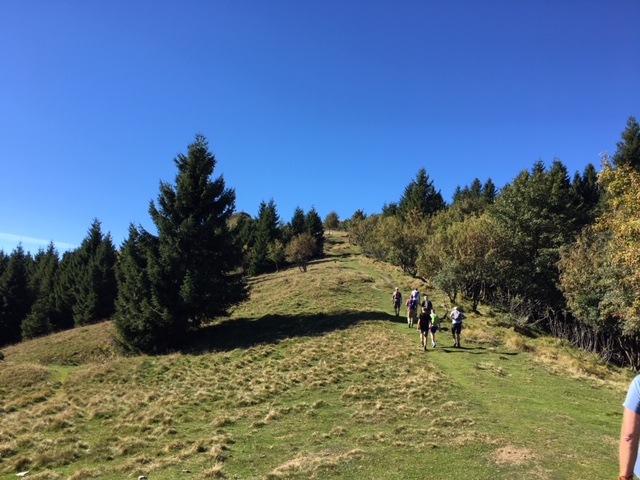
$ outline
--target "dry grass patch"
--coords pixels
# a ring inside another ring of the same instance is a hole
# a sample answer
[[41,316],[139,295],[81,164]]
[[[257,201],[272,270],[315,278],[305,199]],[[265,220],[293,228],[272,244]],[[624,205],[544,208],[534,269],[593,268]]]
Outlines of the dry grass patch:
[[302,455],[287,461],[270,472],[266,478],[269,479],[290,478],[292,476],[302,476],[308,478],[315,478],[325,472],[334,469],[339,465],[353,461],[354,459],[361,460],[364,458],[364,451],[358,449],[354,449],[347,452],[341,453],[320,452],[315,454]]
[[528,448],[509,445],[498,449],[492,454],[492,457],[495,462],[500,465],[509,465],[518,466],[537,461],[539,456]]

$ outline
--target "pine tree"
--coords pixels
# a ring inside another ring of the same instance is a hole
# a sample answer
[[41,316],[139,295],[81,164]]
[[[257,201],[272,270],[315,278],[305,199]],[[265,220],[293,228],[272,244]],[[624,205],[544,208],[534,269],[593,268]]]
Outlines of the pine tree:
[[290,223],[291,227],[291,232],[292,236],[295,236],[305,232],[306,231],[305,222],[305,213],[300,207],[296,207]]
[[4,270],[0,278],[0,346],[21,341],[21,323],[27,316],[32,306],[32,293],[29,287],[29,265],[32,260],[29,254],[24,252],[23,246],[19,244],[9,257]]
[[259,205],[259,210],[255,235],[255,242],[251,254],[251,260],[249,272],[250,275],[256,275],[263,272],[268,268],[269,252],[269,247],[274,241],[279,239],[279,218],[274,201],[272,198],[267,205],[264,201]]
[[634,117],[632,116],[628,118],[626,130],[621,133],[622,138],[617,144],[617,149],[612,159],[615,166],[618,167],[625,165],[640,171],[640,126]]
[[34,295],[34,303],[29,314],[23,321],[21,326],[23,339],[27,339],[48,334],[53,331],[55,311],[54,288],[57,270],[59,265],[59,255],[52,241],[48,246],[46,250],[41,250],[34,256],[34,270],[30,279],[30,288]]
[[490,205],[494,203],[497,194],[497,190],[493,181],[489,178],[485,183],[483,187],[482,192],[483,198],[486,204],[486,205]]
[[94,219],[87,236],[73,255],[73,266],[76,276],[73,282],[73,316],[75,325],[83,325],[97,322],[108,318],[115,312],[115,300],[117,293],[117,286],[115,274],[115,267],[117,256],[110,234],[102,235],[100,221]]
[[322,221],[314,206],[305,217],[305,231],[310,234],[315,241],[316,248],[315,251],[315,256],[319,257],[324,255],[324,229]]
[[65,252],[60,261],[56,272],[53,290],[53,305],[55,309],[51,317],[53,331],[70,329],[74,327],[73,314],[73,307],[75,299],[73,292],[75,283],[80,274],[75,269],[77,264],[74,260],[75,250]]
[[129,230],[129,236],[122,246],[119,260],[116,269],[116,275],[118,283],[118,293],[116,301],[116,313],[114,321],[116,328],[122,337],[141,350],[149,352],[161,352],[167,349],[172,337],[170,313],[162,303],[157,283],[152,282],[152,277],[159,272],[150,267],[157,264],[157,238],[140,228],[130,225]]
[[[158,233],[154,241],[147,240],[145,234],[142,249],[139,234],[131,234],[122,254],[123,267],[119,268],[119,284],[123,292],[118,298],[116,319],[119,331],[127,342],[136,347],[151,351],[158,351],[170,348],[181,342],[187,333],[218,316],[225,315],[229,308],[247,297],[246,280],[240,269],[242,262],[242,248],[227,225],[235,209],[235,191],[226,188],[223,176],[210,180],[216,161],[204,136],[199,134],[189,146],[187,155],[180,154],[173,160],[179,172],[175,176],[175,186],[161,181],[158,205],[151,201],[149,211]],[[136,301],[150,307],[130,305]]]
[[446,207],[445,203],[440,192],[436,191],[424,168],[421,168],[416,176],[416,179],[409,184],[405,189],[404,193],[399,202],[398,207],[400,214],[405,218],[412,210],[416,210],[421,213],[426,217],[432,215]]

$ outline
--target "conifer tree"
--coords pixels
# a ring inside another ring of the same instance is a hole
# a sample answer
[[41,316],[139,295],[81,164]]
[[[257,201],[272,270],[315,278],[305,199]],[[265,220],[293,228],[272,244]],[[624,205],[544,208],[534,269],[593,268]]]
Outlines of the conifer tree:
[[0,346],[21,341],[21,324],[28,314],[32,306],[32,296],[29,286],[29,265],[32,260],[29,254],[25,252],[20,243],[9,257],[4,270],[0,278]]
[[617,149],[612,159],[613,163],[616,167],[624,166],[628,166],[637,170],[640,170],[640,126],[636,120],[632,115],[628,120],[626,129],[622,132],[621,139],[617,144]]
[[274,201],[272,198],[268,204],[262,201],[259,208],[254,245],[252,250],[250,267],[249,272],[250,275],[256,275],[263,272],[267,269],[269,257],[269,247],[274,241],[279,239],[279,218]]
[[399,202],[398,209],[404,219],[412,210],[416,210],[421,213],[426,217],[432,215],[446,207],[445,203],[440,192],[435,190],[433,183],[429,178],[424,168],[421,168],[417,174],[416,179],[409,184],[405,189],[404,193]]
[[[154,242],[131,232],[122,254],[121,262],[129,267],[119,269],[119,279],[123,294],[119,296],[116,315],[118,330],[126,341],[139,348],[157,351],[172,347],[179,343],[189,331],[218,316],[227,314],[229,307],[247,298],[246,280],[240,268],[242,264],[242,248],[227,225],[235,209],[235,190],[226,188],[223,176],[211,181],[216,162],[214,155],[209,151],[207,139],[199,133],[189,146],[187,155],[180,154],[173,160],[179,172],[175,176],[175,186],[161,181],[157,205],[151,201],[149,211],[158,233]],[[130,302],[148,303],[149,308],[138,308]],[[153,343],[162,338],[163,343]]]
[[55,309],[52,315],[52,327],[54,331],[70,329],[74,327],[73,314],[73,308],[75,297],[73,293],[75,283],[78,275],[75,270],[76,266],[74,259],[75,251],[68,251],[63,254],[58,266],[55,277],[55,281],[53,289],[53,305]]
[[483,198],[486,204],[486,205],[490,205],[494,203],[497,194],[497,190],[495,185],[491,179],[489,178],[485,183],[483,187],[482,192]]
[[59,255],[52,241],[48,246],[46,250],[41,250],[34,256],[34,270],[30,278],[30,287],[34,297],[34,302],[29,314],[23,321],[21,326],[23,339],[27,339],[52,333],[55,320],[54,286],[59,262]]
[[291,227],[291,235],[295,236],[305,232],[306,231],[305,222],[305,213],[300,207],[296,207],[290,223]]
[[305,217],[305,229],[315,241],[316,248],[315,251],[315,256],[322,256],[324,253],[324,229],[322,221],[314,206]]
[[115,274],[115,267],[117,256],[115,248],[111,240],[110,234],[102,235],[100,221],[94,219],[87,236],[73,255],[73,270],[76,276],[73,282],[73,316],[75,325],[84,325],[109,318],[114,313],[117,291],[117,286]]
[[158,249],[157,238],[142,229],[138,229],[133,225],[129,226],[129,236],[122,246],[119,260],[116,269],[116,275],[118,283],[118,292],[116,304],[115,326],[121,336],[137,348],[147,352],[161,352],[167,349],[172,337],[170,313],[163,304],[158,287],[159,283],[151,281],[155,273],[151,266],[158,265],[157,256]]

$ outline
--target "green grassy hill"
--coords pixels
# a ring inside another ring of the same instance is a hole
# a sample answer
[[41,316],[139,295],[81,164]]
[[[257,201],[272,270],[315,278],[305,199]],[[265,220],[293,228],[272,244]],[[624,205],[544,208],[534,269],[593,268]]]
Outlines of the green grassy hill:
[[450,348],[449,332],[438,332],[438,348],[423,353],[416,331],[408,328],[404,318],[392,316],[391,292],[397,284],[406,296],[414,286],[429,294],[441,317],[449,306],[442,294],[388,266],[358,255],[339,233],[327,235],[327,257],[310,265],[307,274],[291,269],[252,279],[252,297],[227,318],[200,331],[186,350],[163,356],[118,356],[110,322],[84,327],[3,349],[5,360],[0,363],[0,478],[8,479],[28,470],[27,479],[132,479],[144,474],[149,479],[277,479],[294,478],[407,479],[614,478],[617,474],[617,448],[623,397],[632,374],[600,364],[597,359],[546,337],[524,336],[501,326],[500,314],[487,309],[467,315],[461,349]]

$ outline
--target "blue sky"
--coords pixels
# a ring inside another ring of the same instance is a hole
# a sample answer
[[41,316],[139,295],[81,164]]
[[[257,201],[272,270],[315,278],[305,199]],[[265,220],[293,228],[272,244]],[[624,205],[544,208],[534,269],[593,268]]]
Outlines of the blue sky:
[[79,245],[96,217],[118,246],[124,241],[130,222],[154,231],[148,212],[149,202],[157,199],[160,180],[173,183],[176,170],[172,159],[192,142],[196,133],[204,133],[217,160],[214,176],[224,175],[227,186],[236,190],[236,209],[256,216],[260,201],[273,199],[282,220],[289,221],[297,205],[306,212],[314,206],[323,219],[332,209],[344,220],[360,208],[368,214],[380,212],[382,204],[397,201],[422,166],[448,203],[456,186],[490,178],[500,188],[539,159],[549,166],[556,157],[566,165],[571,176],[591,162],[599,169],[601,152],[613,153],[630,115],[640,118],[640,2],[636,0],[500,0],[278,1],[83,1],[5,0],[0,4],[0,248],[9,254],[19,242],[33,253],[53,240],[60,251]]

